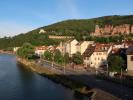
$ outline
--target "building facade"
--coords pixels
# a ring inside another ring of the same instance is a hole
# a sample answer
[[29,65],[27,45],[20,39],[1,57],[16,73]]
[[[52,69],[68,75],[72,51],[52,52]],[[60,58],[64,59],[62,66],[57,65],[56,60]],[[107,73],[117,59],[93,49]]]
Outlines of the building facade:
[[47,49],[47,47],[45,46],[39,46],[35,48],[35,54],[39,56],[42,56]]
[[108,44],[102,44],[98,43],[98,44],[91,46],[89,46],[86,50],[84,54],[84,62],[85,66],[87,66],[92,67],[97,69],[98,68],[103,65],[107,65],[107,60],[108,56],[110,53],[112,49],[112,46]]
[[133,46],[132,46],[128,48],[127,51],[127,70],[128,74],[132,74],[133,76]]

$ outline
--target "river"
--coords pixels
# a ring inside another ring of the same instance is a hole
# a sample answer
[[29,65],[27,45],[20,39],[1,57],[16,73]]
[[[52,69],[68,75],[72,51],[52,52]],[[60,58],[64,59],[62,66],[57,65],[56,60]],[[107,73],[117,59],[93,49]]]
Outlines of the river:
[[0,54],[0,100],[83,100],[87,99],[83,97],[76,94],[71,90],[59,84],[55,83],[52,81],[48,79],[30,71],[26,69],[21,65],[17,63],[16,58],[14,55],[2,54]]

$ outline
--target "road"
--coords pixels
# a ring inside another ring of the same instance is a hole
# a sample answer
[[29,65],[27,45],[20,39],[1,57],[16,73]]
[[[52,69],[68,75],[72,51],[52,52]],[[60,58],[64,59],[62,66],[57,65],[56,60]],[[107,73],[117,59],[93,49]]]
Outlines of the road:
[[64,74],[64,69],[54,64],[54,67],[51,66],[51,63],[45,61],[41,61],[41,65],[45,67],[47,67],[51,70],[52,70],[56,71],[62,74],[69,75],[71,75],[71,78],[78,81],[82,82],[88,86],[89,87],[93,88],[97,88],[112,94],[115,96],[116,96],[122,99],[123,100],[133,100],[133,88],[129,88],[125,86],[111,82],[110,82],[103,80],[99,80],[95,77],[95,73],[93,72],[84,71],[82,72],[78,72],[71,70],[65,69],[65,73]]

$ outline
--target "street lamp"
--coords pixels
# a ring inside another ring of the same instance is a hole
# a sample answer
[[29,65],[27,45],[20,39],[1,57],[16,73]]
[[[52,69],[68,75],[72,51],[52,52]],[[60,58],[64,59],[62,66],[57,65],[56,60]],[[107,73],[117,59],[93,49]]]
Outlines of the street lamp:
[[122,78],[123,72],[121,67],[121,74],[120,77],[122,81]]
[[66,65],[65,58],[64,60],[64,75],[65,73],[65,69]]
[[99,69],[95,68],[96,73],[96,77],[98,74],[98,70]]
[[54,65],[54,54],[55,56],[54,52],[53,50],[53,53],[52,61],[52,65],[51,65],[53,69]]
[[106,65],[107,67],[107,76],[109,76],[109,71],[108,60]]

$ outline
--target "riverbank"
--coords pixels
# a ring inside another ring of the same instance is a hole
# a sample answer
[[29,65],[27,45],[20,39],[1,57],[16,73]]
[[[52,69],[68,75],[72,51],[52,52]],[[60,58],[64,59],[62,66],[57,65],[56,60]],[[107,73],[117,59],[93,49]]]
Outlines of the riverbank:
[[90,99],[97,100],[118,100],[118,98],[113,96],[110,94],[102,91],[98,89],[93,89],[85,85],[83,82],[77,81],[78,77],[79,76],[73,75],[67,75],[58,73],[47,68],[40,66],[38,66],[38,65],[33,62],[35,61],[30,61],[30,62],[24,59],[22,59],[18,58],[18,62],[24,65],[25,65],[25,67],[37,73],[50,79],[57,83],[59,83],[75,91],[76,92],[89,97]]
[[13,54],[11,55],[16,54],[14,52],[10,51],[6,51],[0,50],[0,54]]

